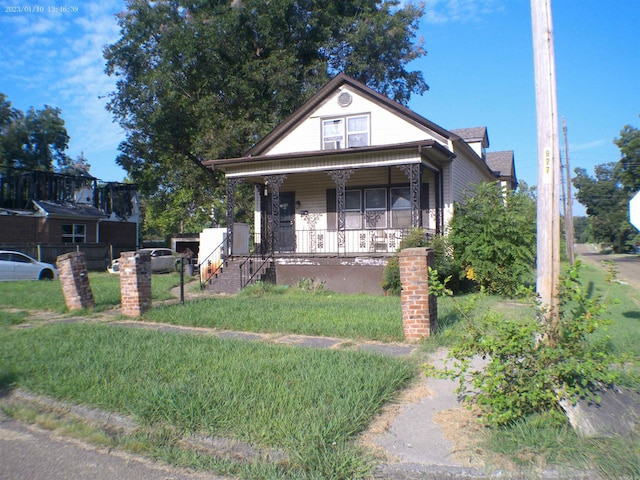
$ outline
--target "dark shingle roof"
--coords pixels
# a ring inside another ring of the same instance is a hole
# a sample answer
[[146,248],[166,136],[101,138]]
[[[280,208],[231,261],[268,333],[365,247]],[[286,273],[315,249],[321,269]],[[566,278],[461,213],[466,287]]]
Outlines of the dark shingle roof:
[[86,204],[66,203],[62,203],[47,201],[34,201],[34,204],[47,215],[59,217],[72,218],[98,219],[108,217],[106,215],[94,206]]
[[501,151],[497,152],[488,152],[486,155],[486,162],[489,167],[498,177],[505,178],[512,178],[515,183],[517,181],[516,177],[513,151]]
[[478,127],[455,129],[450,131],[463,139],[466,143],[473,142],[482,142],[484,147],[489,147],[489,141],[486,127],[482,126],[483,127]]

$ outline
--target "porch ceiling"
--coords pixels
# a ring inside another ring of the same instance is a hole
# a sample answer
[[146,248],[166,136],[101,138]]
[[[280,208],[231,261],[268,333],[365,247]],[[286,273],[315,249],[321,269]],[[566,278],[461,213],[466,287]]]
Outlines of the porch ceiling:
[[276,155],[252,156],[229,159],[211,160],[203,162],[206,167],[224,172],[227,177],[241,177],[312,172],[351,168],[367,168],[393,166],[420,162],[431,168],[437,168],[443,164],[452,160],[456,156],[445,147],[432,139],[422,141],[391,145],[363,147],[341,150],[335,150],[304,152]]

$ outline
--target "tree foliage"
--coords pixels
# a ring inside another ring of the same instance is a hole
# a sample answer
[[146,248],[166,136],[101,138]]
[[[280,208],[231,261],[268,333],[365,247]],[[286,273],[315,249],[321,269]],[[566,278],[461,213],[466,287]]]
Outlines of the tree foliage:
[[[553,334],[556,340],[553,344],[539,340],[550,334],[545,324],[532,317],[506,321],[498,315],[488,312],[476,320],[469,315],[471,308],[464,311],[467,326],[464,337],[451,351],[449,357],[455,359],[453,366],[438,372],[433,367],[425,366],[429,374],[460,380],[459,392],[465,394],[483,410],[486,423],[494,425],[505,425],[535,413],[547,413],[560,410],[559,399],[568,399],[574,401],[582,397],[599,401],[597,397],[600,390],[617,381],[621,376],[613,367],[621,361],[609,353],[608,338],[604,336],[594,337],[594,333],[610,323],[606,316],[606,306],[601,297],[591,295],[591,288],[582,285],[579,273],[581,265],[578,260],[562,281],[560,295],[560,320]],[[477,354],[488,361],[486,367],[479,369],[472,368],[472,360]]]
[[630,198],[629,192],[623,188],[619,175],[620,171],[616,163],[609,163],[595,166],[595,177],[590,177],[584,168],[576,168],[572,182],[577,190],[576,197],[579,202],[586,206],[586,212],[590,219],[591,235],[595,241],[612,245],[615,251],[624,252],[635,233],[633,228],[628,221],[628,202]]
[[590,225],[590,233],[593,241],[613,246],[615,252],[623,252],[629,250],[637,239],[637,231],[628,223],[628,203],[634,193],[640,191],[640,130],[627,124],[620,132],[620,137],[614,140],[620,151],[620,160],[615,163],[607,163],[595,166],[593,178],[582,168],[575,169],[575,177],[571,180],[577,190],[576,197],[579,202],[585,206]]
[[[272,0],[197,1],[163,0],[155,2],[128,0],[126,10],[119,15],[121,39],[105,48],[106,72],[117,79],[116,90],[111,96],[108,108],[126,131],[117,161],[148,198],[147,213],[165,233],[176,230],[178,223],[192,215],[194,203],[208,211],[220,208],[224,194],[220,176],[202,167],[202,160],[239,156],[303,103],[335,74],[341,71],[406,105],[412,93],[423,93],[427,88],[421,73],[407,70],[406,64],[425,53],[414,41],[421,9],[411,4],[401,6],[398,0]],[[224,218],[224,211],[217,211],[213,217]]]
[[640,130],[627,124],[620,132],[620,137],[613,142],[618,146],[621,156],[616,167],[616,172],[619,179],[624,188],[633,193],[640,191]]
[[16,169],[22,169],[52,171],[56,168],[63,169],[69,164],[69,158],[65,152],[68,146],[69,138],[66,130],[64,121],[61,117],[61,110],[47,105],[41,110],[36,110],[32,107],[25,113],[12,107],[10,102],[5,94],[0,93],[0,168],[4,174],[10,174]]
[[497,183],[482,183],[476,185],[465,194],[464,200],[455,206],[448,239],[453,251],[453,258],[462,274],[469,280],[474,280],[485,292],[514,297],[521,287],[528,282],[535,263],[536,235],[536,207],[532,192],[522,183],[516,191],[505,190]]

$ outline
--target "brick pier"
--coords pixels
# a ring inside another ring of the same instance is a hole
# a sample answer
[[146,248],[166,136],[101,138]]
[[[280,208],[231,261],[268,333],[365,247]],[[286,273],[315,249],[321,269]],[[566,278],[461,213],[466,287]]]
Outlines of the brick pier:
[[57,257],[56,261],[56,265],[59,274],[59,278],[65,299],[66,304],[69,310],[76,310],[95,307],[95,303],[88,276],[84,252],[71,252]]
[[421,247],[423,248],[410,248],[402,250],[399,255],[400,276],[402,287],[401,297],[403,325],[405,339],[413,341],[428,337],[436,332],[437,326],[437,298],[433,295],[429,294],[428,267],[434,268],[435,255],[433,249]]
[[151,280],[151,264],[149,252],[122,252],[120,258],[119,263],[121,294],[121,303],[123,315],[134,317],[142,314],[150,308],[152,303]]

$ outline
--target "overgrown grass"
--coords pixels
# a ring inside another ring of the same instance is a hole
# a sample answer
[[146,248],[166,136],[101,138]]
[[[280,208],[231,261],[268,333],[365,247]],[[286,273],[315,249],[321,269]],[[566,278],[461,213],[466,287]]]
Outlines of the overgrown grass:
[[308,349],[220,339],[204,336],[170,334],[112,326],[78,324],[48,326],[25,330],[5,330],[0,337],[0,376],[5,383],[59,399],[132,415],[160,440],[163,433],[174,432],[155,447],[177,455],[175,434],[194,433],[228,437],[255,445],[283,450],[289,457],[283,478],[358,478],[366,473],[366,458],[352,444],[353,437],[367,426],[375,413],[417,373],[416,365],[407,361],[361,352]]
[[[28,310],[48,311],[62,313],[66,312],[66,306],[60,283],[60,281],[34,281],[0,282],[0,292],[3,306]],[[116,306],[120,304],[120,276],[102,272],[89,272],[89,280],[96,304],[95,312]],[[179,285],[179,273],[152,275],[152,300],[164,300],[173,298],[170,292],[172,288]]]
[[400,298],[368,295],[344,295],[325,291],[317,292],[302,291],[294,288],[266,288],[259,286],[234,297],[216,298],[188,302],[184,305],[172,305],[155,308],[144,315],[143,320],[192,326],[257,332],[284,333],[328,336],[332,337],[376,340],[386,342],[403,340],[402,318]]
[[[538,468],[567,468],[592,469],[604,478],[640,478],[640,437],[637,433],[627,436],[584,438],[576,434],[564,416],[552,418],[535,415],[520,419],[511,425],[487,430],[486,448],[491,452],[506,456],[517,468],[534,475],[540,475]],[[605,331],[598,331],[593,340],[605,335],[609,337],[609,348],[613,353],[626,357],[624,385],[640,391],[640,352],[638,348],[640,341],[640,293],[628,285],[606,281],[607,272],[603,269],[586,264],[581,271],[581,283],[590,289],[593,295],[600,295],[608,305],[606,317],[613,321]],[[472,321],[487,308],[503,315],[505,321],[512,321],[526,315],[535,315],[535,309],[519,306],[517,302],[496,302],[495,298],[483,296],[468,296],[466,300],[456,297],[454,308],[444,315],[439,315],[441,328],[438,334],[424,343],[430,346],[450,346],[456,342],[467,321]],[[457,310],[474,297],[478,303],[470,312],[473,317],[463,321]],[[443,302],[439,301],[439,309]]]

